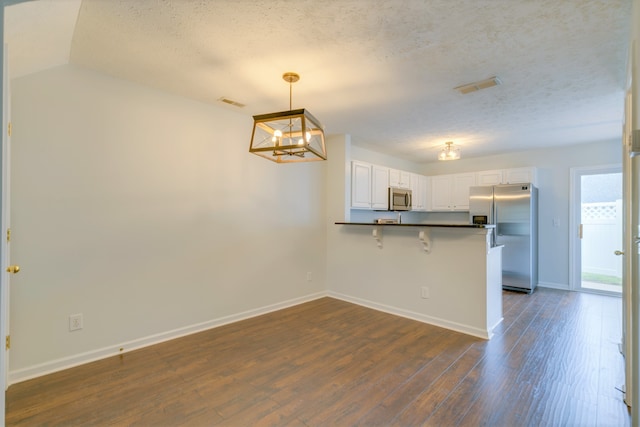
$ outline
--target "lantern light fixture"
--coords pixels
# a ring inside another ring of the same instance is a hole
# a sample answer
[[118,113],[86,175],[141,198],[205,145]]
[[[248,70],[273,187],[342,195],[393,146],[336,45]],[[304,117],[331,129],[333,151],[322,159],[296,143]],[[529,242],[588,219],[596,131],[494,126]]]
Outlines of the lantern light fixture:
[[285,163],[319,161],[327,159],[323,125],[308,111],[304,109],[292,110],[292,85],[300,79],[299,75],[292,72],[283,73],[282,79],[289,83],[289,110],[280,112],[258,115],[253,116],[254,122],[249,151],[255,154],[277,163]]

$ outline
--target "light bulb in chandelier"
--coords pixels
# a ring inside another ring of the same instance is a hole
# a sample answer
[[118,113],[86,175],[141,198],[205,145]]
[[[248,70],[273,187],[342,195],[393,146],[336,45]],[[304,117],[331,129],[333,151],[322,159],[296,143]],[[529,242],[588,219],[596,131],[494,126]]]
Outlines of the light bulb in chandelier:
[[278,130],[275,130],[273,134],[272,141],[272,142],[277,143],[282,137],[282,131]]

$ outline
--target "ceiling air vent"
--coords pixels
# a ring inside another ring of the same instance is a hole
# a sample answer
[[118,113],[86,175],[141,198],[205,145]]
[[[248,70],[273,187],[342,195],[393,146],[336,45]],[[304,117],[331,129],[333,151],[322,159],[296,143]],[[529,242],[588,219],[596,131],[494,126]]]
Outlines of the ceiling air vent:
[[480,81],[460,86],[453,88],[458,91],[462,94],[466,94],[498,85],[502,83],[498,77],[495,76],[490,78]]
[[225,97],[222,97],[218,99],[218,101],[234,106],[241,108],[245,107],[245,104],[240,103],[232,100]]

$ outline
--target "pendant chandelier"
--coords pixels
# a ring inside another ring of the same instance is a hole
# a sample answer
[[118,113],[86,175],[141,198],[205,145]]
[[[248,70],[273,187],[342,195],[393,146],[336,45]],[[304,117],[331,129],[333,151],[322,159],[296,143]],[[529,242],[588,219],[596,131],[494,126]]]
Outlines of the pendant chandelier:
[[318,161],[327,159],[323,127],[319,121],[305,109],[292,110],[292,84],[299,80],[299,74],[288,72],[282,76],[285,81],[289,83],[289,110],[281,112],[258,115],[253,116],[254,122],[249,151],[277,163],[285,163]]
[[442,161],[455,160],[460,159],[460,148],[456,146],[450,141],[445,143],[445,147],[441,150],[438,156],[438,160]]

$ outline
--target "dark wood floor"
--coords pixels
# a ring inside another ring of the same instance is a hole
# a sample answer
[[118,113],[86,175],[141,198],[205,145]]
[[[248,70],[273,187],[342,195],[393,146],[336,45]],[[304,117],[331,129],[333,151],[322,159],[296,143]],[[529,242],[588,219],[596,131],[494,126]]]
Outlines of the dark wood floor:
[[504,292],[504,322],[490,342],[332,299],[327,298],[50,375],[11,386],[7,394],[7,425],[58,425],[243,426],[269,425],[286,426],[451,426],[629,426],[630,415],[622,400],[623,360],[617,349],[620,332],[620,299],[539,288],[533,295]]

